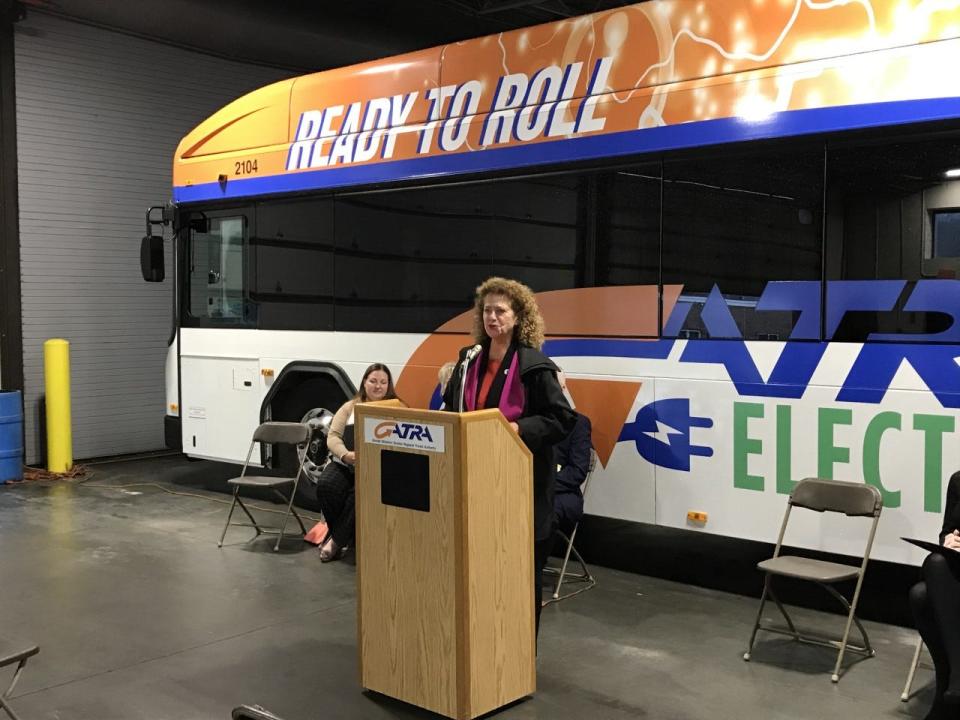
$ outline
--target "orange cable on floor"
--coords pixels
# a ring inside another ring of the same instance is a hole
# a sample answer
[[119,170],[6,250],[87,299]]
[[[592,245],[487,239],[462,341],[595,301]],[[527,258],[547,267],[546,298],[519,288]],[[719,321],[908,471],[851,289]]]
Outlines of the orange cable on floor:
[[40,481],[63,480],[75,480],[87,477],[89,471],[87,467],[79,464],[74,464],[68,471],[62,472],[52,472],[42,468],[38,468],[30,466],[24,466],[23,480],[12,480],[7,482],[14,483]]

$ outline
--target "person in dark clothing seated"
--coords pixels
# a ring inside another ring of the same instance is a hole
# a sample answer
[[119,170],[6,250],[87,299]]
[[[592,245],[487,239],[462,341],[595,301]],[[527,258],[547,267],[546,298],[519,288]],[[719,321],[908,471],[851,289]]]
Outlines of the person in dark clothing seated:
[[577,413],[577,421],[571,433],[555,446],[555,460],[557,467],[555,482],[554,506],[559,530],[568,536],[583,515],[584,503],[581,487],[589,470],[592,445],[591,436],[592,428],[590,419],[581,413]]
[[910,602],[917,628],[934,661],[936,681],[936,688],[933,705],[925,720],[936,720],[960,717],[960,599],[960,541],[960,472],[955,472],[949,480],[942,528],[938,540],[946,551],[930,553],[922,567],[923,580],[910,590]]
[[355,528],[355,484],[354,471],[357,459],[354,447],[354,407],[359,402],[368,402],[396,398],[392,376],[388,367],[380,362],[367,367],[363,375],[357,395],[343,404],[332,419],[327,438],[327,446],[331,456],[331,462],[327,463],[318,480],[316,491],[319,504],[328,527],[328,534],[320,546],[320,559],[322,563],[342,559],[348,545],[353,543]]

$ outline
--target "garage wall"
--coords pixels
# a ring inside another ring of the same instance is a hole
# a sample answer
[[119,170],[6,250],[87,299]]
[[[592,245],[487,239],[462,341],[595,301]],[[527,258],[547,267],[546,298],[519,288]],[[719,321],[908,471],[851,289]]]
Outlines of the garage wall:
[[164,363],[171,326],[172,280],[161,283],[144,283],[139,271],[139,240],[143,234],[146,207],[164,203],[170,198],[172,156],[180,138],[218,108],[252,89],[289,76],[289,71],[229,61],[32,11],[26,20],[15,25],[15,48],[26,453],[28,463],[42,459],[43,341],[59,336],[71,342],[74,457],[79,459],[163,448]]

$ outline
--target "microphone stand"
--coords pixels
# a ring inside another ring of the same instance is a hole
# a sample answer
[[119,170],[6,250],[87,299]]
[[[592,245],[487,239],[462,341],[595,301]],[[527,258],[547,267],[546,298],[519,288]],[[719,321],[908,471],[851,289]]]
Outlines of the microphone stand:
[[460,369],[460,382],[459,403],[458,412],[464,412],[465,386],[466,376],[469,364],[483,351],[479,344],[471,348],[466,354]]
[[470,353],[468,353],[461,366],[460,373],[460,381],[459,404],[458,412],[463,413],[464,411],[465,385],[467,369],[471,360]]

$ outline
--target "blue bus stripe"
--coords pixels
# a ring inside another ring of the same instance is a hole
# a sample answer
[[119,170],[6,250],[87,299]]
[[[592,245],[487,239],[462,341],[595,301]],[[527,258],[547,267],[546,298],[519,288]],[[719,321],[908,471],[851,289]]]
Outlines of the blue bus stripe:
[[584,338],[580,339],[568,339],[546,340],[542,351],[550,357],[608,357],[646,359],[667,359],[675,341],[671,339],[650,340],[628,339],[611,339]]
[[960,116],[960,98],[952,97],[799,110],[777,113],[762,121],[749,121],[738,118],[729,118],[515,146],[369,164],[240,179],[174,188],[174,201],[183,203],[390,182],[485,171],[493,171],[711,145],[716,144],[956,118]]

